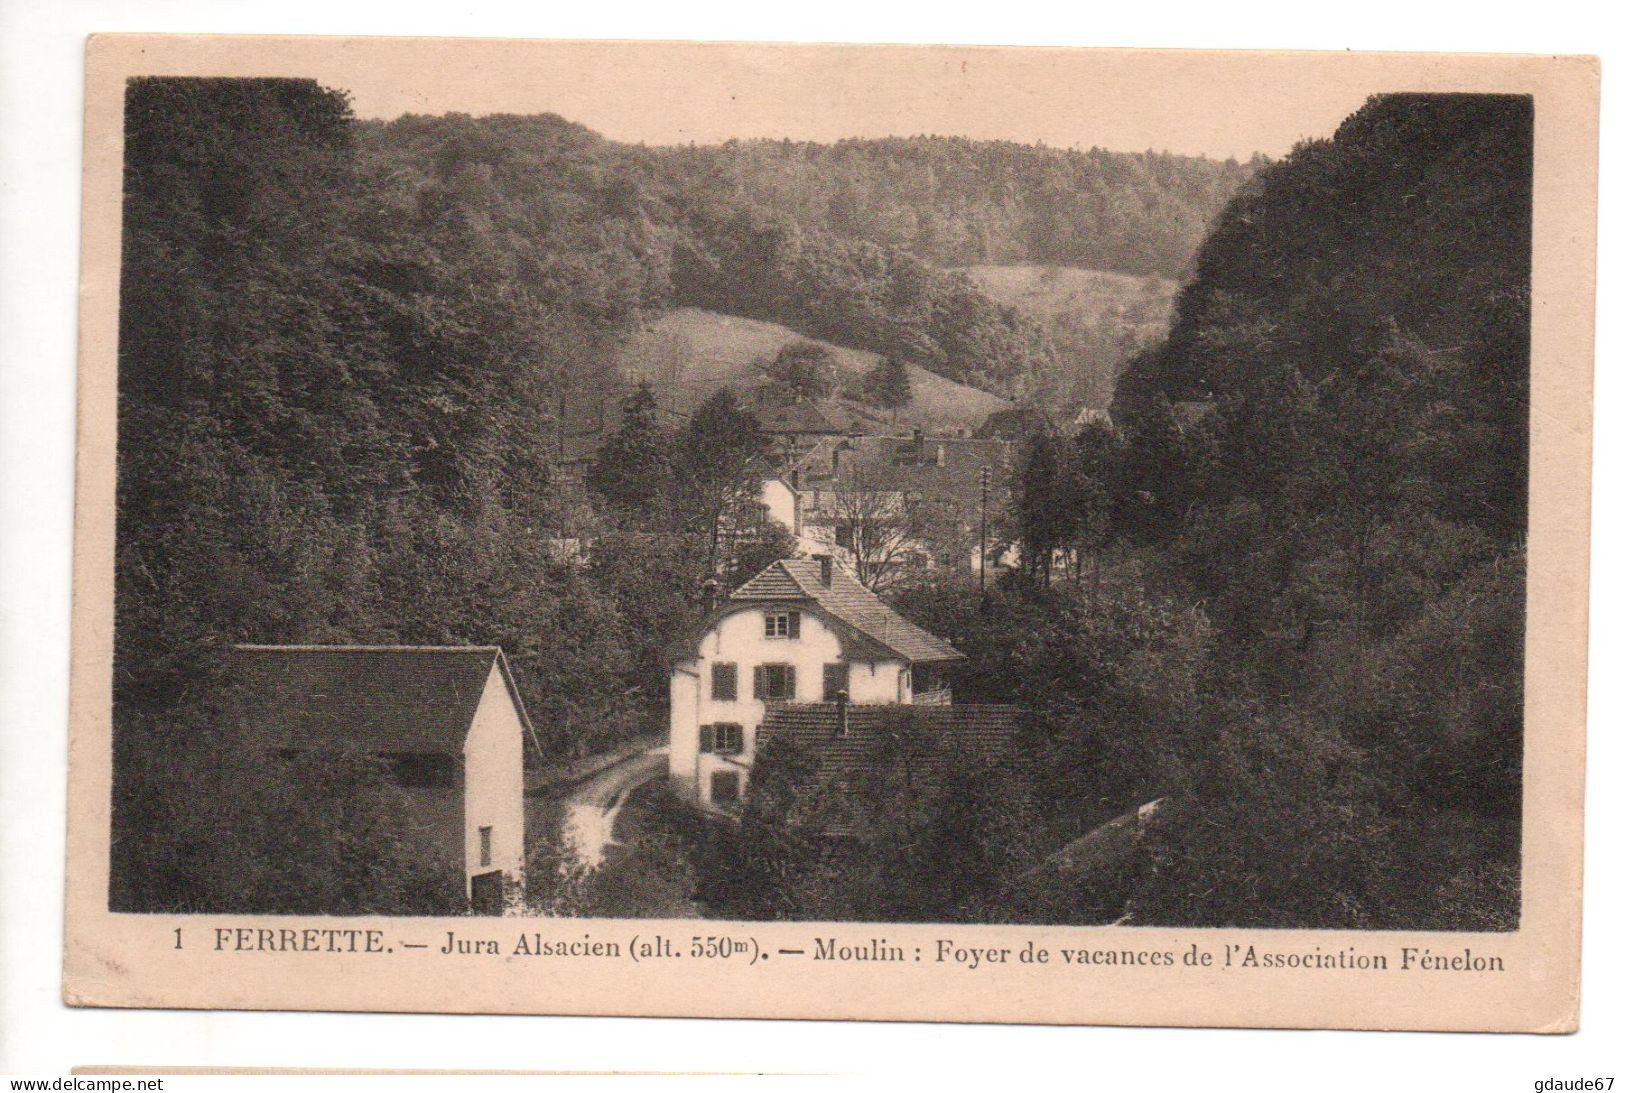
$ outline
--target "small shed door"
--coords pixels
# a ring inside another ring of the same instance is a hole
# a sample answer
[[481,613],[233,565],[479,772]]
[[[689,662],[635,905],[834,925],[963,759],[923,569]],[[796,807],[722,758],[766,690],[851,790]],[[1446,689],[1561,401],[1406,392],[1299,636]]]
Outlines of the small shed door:
[[471,898],[472,912],[477,915],[501,915],[503,910],[503,875],[501,870],[494,870],[473,876],[471,884]]

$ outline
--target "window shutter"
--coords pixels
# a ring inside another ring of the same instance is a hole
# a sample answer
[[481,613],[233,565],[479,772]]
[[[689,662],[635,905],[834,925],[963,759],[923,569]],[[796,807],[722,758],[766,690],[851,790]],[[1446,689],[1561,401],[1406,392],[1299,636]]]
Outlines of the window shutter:
[[793,701],[797,698],[796,669],[794,665],[785,665],[784,669],[785,689],[783,697],[789,701]]
[[700,736],[699,751],[704,752],[713,752],[715,748],[715,726],[711,724],[700,725]]
[[798,639],[800,636],[800,629],[801,613],[798,611],[792,611],[788,613],[788,637],[792,639]]
[[764,666],[759,665],[753,668],[753,698],[761,701],[765,695],[765,670]]
[[720,701],[732,701],[737,699],[737,665],[730,663],[712,663],[712,699]]

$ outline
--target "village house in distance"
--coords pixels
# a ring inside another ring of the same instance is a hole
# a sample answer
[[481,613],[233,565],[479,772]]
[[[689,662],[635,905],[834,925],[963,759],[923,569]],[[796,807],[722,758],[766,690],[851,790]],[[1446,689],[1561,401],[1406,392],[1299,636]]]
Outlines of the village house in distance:
[[234,648],[231,724],[270,762],[304,754],[365,754],[388,760],[396,784],[409,791],[412,814],[396,817],[396,823],[427,832],[446,849],[448,860],[462,861],[462,893],[476,914],[501,914],[505,899],[523,892],[525,875],[524,750],[536,737],[501,649],[494,646],[435,647],[397,646],[240,645]]
[[[825,727],[824,737],[839,738],[854,722],[847,708],[908,705],[943,708],[944,717],[928,719],[950,731],[978,708],[954,707],[940,671],[964,657],[947,642],[906,620],[860,583],[829,555],[779,560],[744,584],[704,621],[697,635],[674,650],[671,674],[670,783],[679,796],[709,810],[735,806],[745,793],[763,722],[781,710],[803,710],[788,725]],[[1014,726],[1010,709],[1001,706],[993,716],[1003,731]],[[804,744],[820,732],[800,734]]]
[[898,574],[931,570],[979,577],[985,559],[988,566],[1002,568],[1016,564],[1012,551],[989,549],[980,534],[987,518],[997,519],[1009,490],[1014,461],[1013,443],[1003,439],[928,435],[915,427],[910,436],[854,435],[821,438],[791,465],[787,478],[798,499],[793,531],[807,552],[830,552],[853,569],[869,588],[883,588]]

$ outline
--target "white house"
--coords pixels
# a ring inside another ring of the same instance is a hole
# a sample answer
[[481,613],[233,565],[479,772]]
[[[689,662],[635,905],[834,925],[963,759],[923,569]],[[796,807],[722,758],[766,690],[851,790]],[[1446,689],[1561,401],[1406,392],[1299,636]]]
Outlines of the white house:
[[777,523],[796,537],[798,545],[803,545],[802,499],[799,492],[786,477],[776,472],[762,476],[758,500],[768,518]]
[[[872,587],[885,588],[907,571],[933,569],[978,576],[982,563],[981,530],[985,521],[995,538],[1008,504],[1014,471],[1014,445],[1000,438],[929,437],[917,427],[908,437],[873,435],[822,438],[788,468],[782,480],[796,502],[793,530],[803,551],[833,553]],[[1007,568],[1010,551],[989,540],[989,570]]]
[[401,824],[428,831],[451,859],[462,862],[462,892],[478,913],[500,913],[506,894],[523,889],[525,857],[524,748],[537,741],[502,651],[499,647],[304,646],[240,645],[232,651],[234,724],[270,757],[318,753],[361,753],[388,759],[396,783],[411,791],[412,815],[399,817]]
[[670,779],[680,794],[703,806],[721,808],[737,803],[744,792],[755,755],[757,731],[769,706],[784,703],[843,703],[875,705],[947,701],[936,675],[941,666],[963,658],[950,644],[902,618],[828,556],[779,560],[742,586],[706,619],[699,631],[673,650],[671,676]]

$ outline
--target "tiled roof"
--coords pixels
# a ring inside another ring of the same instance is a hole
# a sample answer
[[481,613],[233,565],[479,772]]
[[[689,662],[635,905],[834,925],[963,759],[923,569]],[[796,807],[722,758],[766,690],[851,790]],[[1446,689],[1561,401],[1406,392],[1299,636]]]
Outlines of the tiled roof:
[[1064,873],[1083,873],[1100,869],[1119,863],[1137,848],[1164,805],[1166,798],[1157,798],[1121,814],[1091,830],[1082,837],[1072,841],[1027,871],[1028,877],[1051,869]]
[[840,733],[840,710],[835,704],[770,704],[755,737],[758,750],[783,742],[792,743],[814,760],[812,775],[818,784],[837,789],[849,788],[865,776],[907,763],[910,777],[929,780],[939,779],[956,765],[968,762],[987,768],[1019,757],[1020,708],[1012,705],[966,705],[932,706],[848,704],[846,732]]
[[813,558],[791,558],[776,562],[731,594],[732,602],[812,600],[830,616],[903,659],[916,664],[962,659],[962,655],[947,642],[903,618],[837,563],[831,566],[831,586],[822,585],[820,560]]
[[242,646],[233,649],[232,663],[234,684],[229,694],[240,726],[264,748],[460,754],[493,664],[499,669],[528,736],[531,728],[500,649],[494,646],[432,647],[364,646]]
[[769,600],[803,598],[803,589],[784,565],[776,562],[749,580],[732,594],[731,598],[735,600]]
[[1013,445],[1007,440],[992,438],[865,436],[822,438],[792,466],[801,488],[907,491],[923,499],[953,502],[967,509],[980,504],[982,467],[989,468],[991,497],[996,501],[1008,487],[1013,465]]

